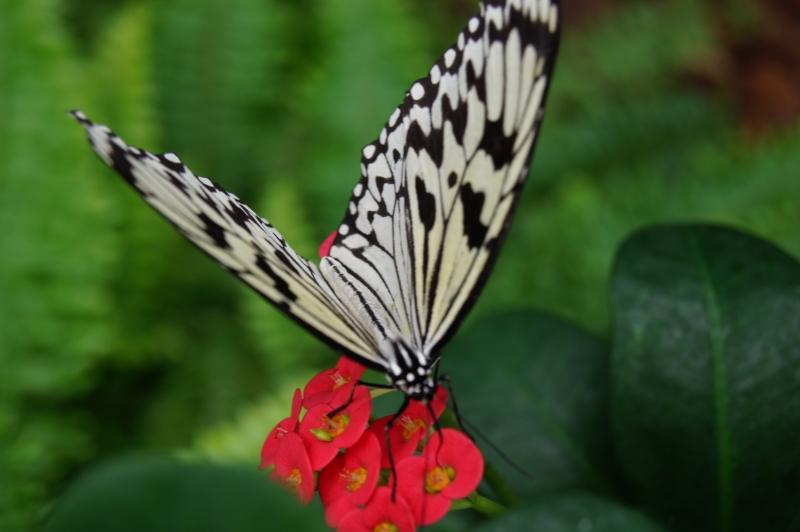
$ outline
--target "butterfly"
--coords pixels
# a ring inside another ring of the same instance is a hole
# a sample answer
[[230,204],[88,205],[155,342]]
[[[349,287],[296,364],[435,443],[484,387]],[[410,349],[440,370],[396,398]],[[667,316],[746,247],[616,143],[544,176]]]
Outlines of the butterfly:
[[298,255],[271,224],[216,183],[192,173],[175,153],[153,154],[128,145],[106,126],[92,123],[80,110],[71,113],[84,127],[94,151],[190,241],[333,349],[368,367],[384,372],[391,386],[410,398],[429,404],[437,387],[435,375],[443,345],[454,335],[477,298],[498,255],[525,182],[539,130],[558,45],[560,9],[557,0],[485,0],[451,47],[436,61],[427,76],[413,83],[377,138],[362,149],[361,174],[329,252],[318,265]]

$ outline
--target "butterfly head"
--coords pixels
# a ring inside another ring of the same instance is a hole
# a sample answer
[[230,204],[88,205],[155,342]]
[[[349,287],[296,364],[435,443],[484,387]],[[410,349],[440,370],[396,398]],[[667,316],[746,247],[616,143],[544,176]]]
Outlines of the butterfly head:
[[436,383],[431,376],[430,358],[423,353],[414,348],[401,338],[392,341],[384,352],[388,360],[386,376],[390,383],[395,387],[411,398],[426,404],[432,400],[436,390]]
[[412,383],[401,381],[393,381],[393,384],[405,394],[411,398],[423,404],[429,404],[432,400],[436,390],[436,384],[430,376],[427,376],[412,384]]

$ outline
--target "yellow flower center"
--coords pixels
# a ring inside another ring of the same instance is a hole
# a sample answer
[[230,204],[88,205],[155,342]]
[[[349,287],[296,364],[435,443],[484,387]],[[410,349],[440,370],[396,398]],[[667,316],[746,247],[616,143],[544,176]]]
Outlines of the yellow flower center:
[[393,523],[385,522],[376,526],[373,530],[373,532],[398,532],[398,529]]
[[348,427],[350,420],[349,414],[339,413],[330,418],[326,415],[323,416],[323,424],[325,429],[330,437],[335,438],[344,432]]
[[291,475],[283,480],[283,483],[288,491],[293,494],[297,494],[297,493],[302,482],[302,478],[298,469],[293,469]]
[[360,467],[353,471],[348,471],[345,469],[341,475],[341,480],[348,483],[347,489],[352,492],[356,491],[366,482],[367,476],[367,470],[361,467]]
[[350,420],[349,414],[344,413],[340,414],[337,414],[331,418],[324,414],[322,415],[320,428],[314,428],[308,430],[318,439],[322,441],[329,442],[344,432],[348,427]]
[[455,472],[453,468],[449,467],[437,467],[426,473],[425,485],[425,489],[428,493],[437,494],[450,484],[455,477]]
[[426,424],[421,418],[412,419],[408,416],[403,416],[400,421],[403,428],[403,436],[405,441],[408,442],[418,430],[426,428]]
[[349,382],[350,378],[348,377],[343,377],[337,370],[329,376],[334,382],[333,390],[335,390]]

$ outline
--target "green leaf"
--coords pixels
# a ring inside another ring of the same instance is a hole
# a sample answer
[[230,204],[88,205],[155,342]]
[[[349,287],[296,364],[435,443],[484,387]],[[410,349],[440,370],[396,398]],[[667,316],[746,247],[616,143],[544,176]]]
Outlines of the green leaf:
[[568,532],[664,532],[663,528],[653,522],[641,513],[620,504],[587,494],[572,494],[547,499],[533,506],[510,511],[498,518],[471,529],[475,532],[504,532],[508,531],[521,532],[527,531]]
[[498,315],[478,322],[446,348],[443,358],[443,371],[451,375],[456,398],[464,416],[512,459],[528,472],[534,480],[528,479],[516,472],[478,439],[479,444],[487,457],[520,497],[529,500],[542,493],[557,490],[586,488],[605,493],[610,491],[609,473],[613,466],[607,410],[608,374],[608,350],[604,342],[569,323],[554,317],[531,311],[520,311]]
[[784,530],[800,506],[800,454],[798,450],[800,420],[800,267],[792,258],[766,242],[729,229],[707,226],[649,228],[633,236],[620,250],[613,278],[614,333],[612,414],[620,458],[643,503],[654,514],[681,530]]
[[43,532],[64,532],[78,530],[85,532],[113,531],[118,532],[173,532],[178,530],[205,531],[308,531],[327,530],[320,509],[301,506],[293,497],[255,472],[243,469],[197,464],[184,464],[164,459],[144,457],[116,459],[91,471],[69,488],[46,522]]

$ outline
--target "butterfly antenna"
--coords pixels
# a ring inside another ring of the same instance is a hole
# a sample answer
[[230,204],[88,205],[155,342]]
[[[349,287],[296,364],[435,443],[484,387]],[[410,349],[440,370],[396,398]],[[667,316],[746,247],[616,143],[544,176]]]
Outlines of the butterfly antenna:
[[477,427],[466,419],[462,418],[462,421],[466,423],[475,434],[482,440],[510,466],[519,473],[528,479],[534,482],[535,478],[523,468],[517,464],[495,444],[487,437],[480,432]]
[[440,423],[438,419],[433,410],[431,403],[426,404],[427,409],[433,420],[435,432],[434,433],[439,435],[440,438],[439,447],[437,447],[435,461],[438,466],[439,462],[439,452],[443,444],[443,437],[442,428]]
[[389,432],[396,421],[404,412],[410,403],[410,399],[408,396],[404,396],[403,403],[398,411],[384,427],[386,447],[390,465],[393,480],[392,487],[391,501],[394,503],[396,500],[397,476],[394,460],[391,450],[390,437]]
[[458,424],[464,433],[474,442],[475,438],[467,431],[462,420],[458,406],[455,394],[454,394],[452,382],[450,376],[447,374],[442,374],[438,380],[446,382],[452,404],[453,406],[453,411],[456,417]]
[[486,436],[472,423],[460,415],[451,380],[448,374],[443,374],[439,380],[446,382],[449,390],[453,406],[453,411],[456,417],[458,423],[464,433],[474,441],[476,439],[466,429],[468,425],[470,431],[474,433],[483,441],[506,463],[519,473],[531,481],[535,480],[533,476],[515,462],[504,452]]

